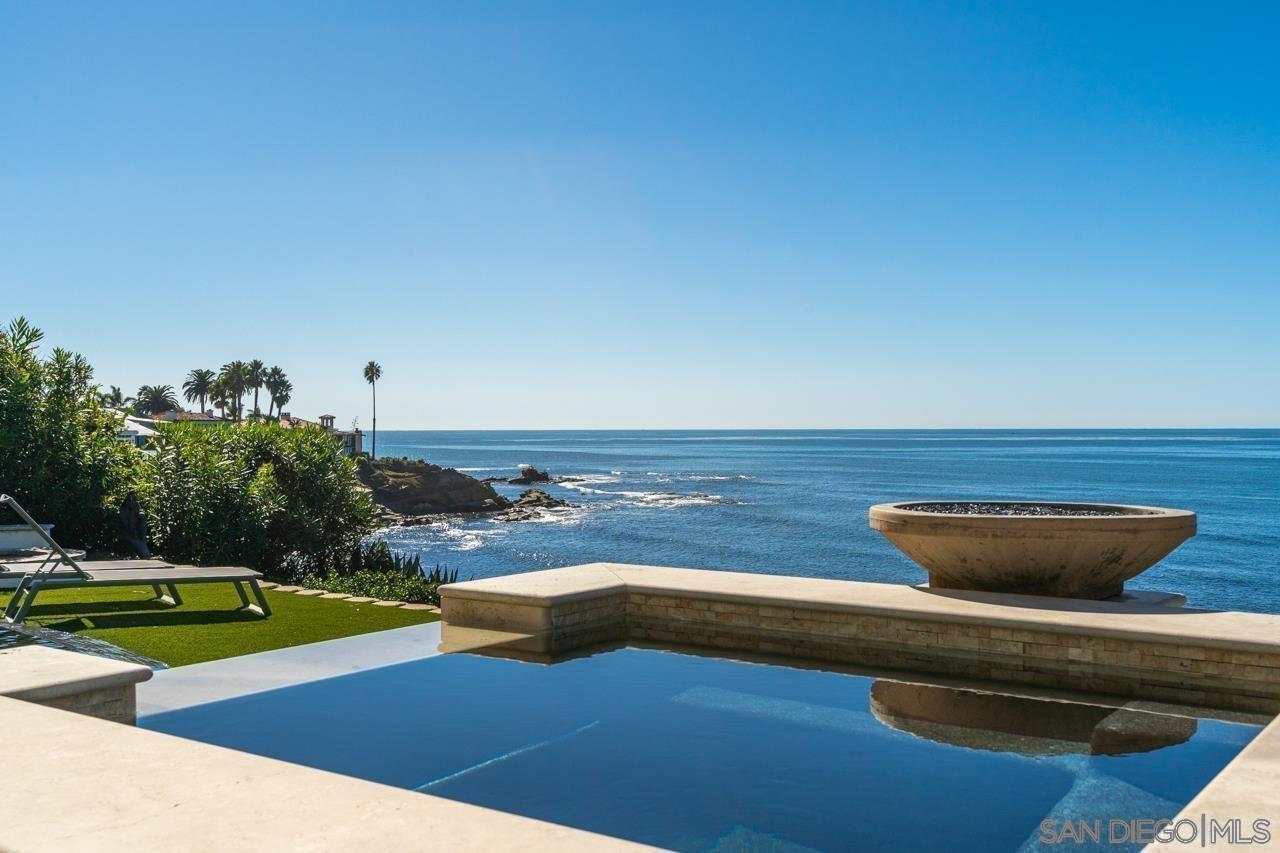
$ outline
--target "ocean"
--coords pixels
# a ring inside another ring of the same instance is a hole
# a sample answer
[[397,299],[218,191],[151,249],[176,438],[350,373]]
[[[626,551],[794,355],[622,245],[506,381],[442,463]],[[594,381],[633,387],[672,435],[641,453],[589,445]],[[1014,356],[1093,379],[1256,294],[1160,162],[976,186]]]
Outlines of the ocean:
[[[1192,606],[1280,613],[1280,587],[1276,581],[1280,540],[1280,430],[711,431],[379,431],[378,454],[423,459],[477,476],[515,476],[522,464],[582,480],[540,487],[574,506],[544,513],[535,521],[504,523],[481,517],[452,517],[424,526],[382,532],[394,549],[421,555],[424,566],[443,564],[468,579],[596,561],[625,562],[896,583],[923,583],[926,574],[867,525],[867,509],[875,503],[916,499],[1026,499],[1116,502],[1186,508],[1199,513],[1199,534],[1127,587],[1186,593]],[[499,492],[515,498],[523,487],[495,484]]]

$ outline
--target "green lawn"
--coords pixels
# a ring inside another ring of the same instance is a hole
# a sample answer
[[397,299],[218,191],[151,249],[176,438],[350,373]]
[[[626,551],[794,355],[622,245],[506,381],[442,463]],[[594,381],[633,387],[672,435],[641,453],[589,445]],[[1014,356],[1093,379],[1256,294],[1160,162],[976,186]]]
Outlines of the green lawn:
[[[274,614],[266,619],[239,609],[239,599],[230,584],[180,586],[184,604],[176,608],[155,600],[151,588],[109,588],[48,591],[40,593],[26,620],[27,624],[93,637],[164,662],[178,666],[433,621],[439,616],[425,611],[415,611],[265,591]],[[0,607],[10,594],[0,591]]]

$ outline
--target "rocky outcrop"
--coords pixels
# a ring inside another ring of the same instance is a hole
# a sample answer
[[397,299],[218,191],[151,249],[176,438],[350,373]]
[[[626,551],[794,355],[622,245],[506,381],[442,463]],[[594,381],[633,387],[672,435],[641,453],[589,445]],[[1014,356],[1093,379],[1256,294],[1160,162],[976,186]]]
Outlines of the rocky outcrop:
[[540,471],[530,466],[523,466],[519,476],[510,479],[506,482],[516,485],[529,485],[535,483],[546,483],[551,482],[551,478],[547,471]]
[[383,514],[384,521],[409,521],[408,517],[447,514],[497,512],[510,508],[513,503],[500,495],[489,485],[451,468],[445,468],[422,461],[403,459],[382,459],[372,462],[362,458],[356,472],[362,484],[369,488],[375,501],[388,512]]
[[512,503],[509,509],[496,516],[496,520],[503,521],[523,521],[535,518],[539,515],[539,510],[561,508],[571,506],[566,501],[552,497],[542,490],[530,488],[524,491],[519,498]]

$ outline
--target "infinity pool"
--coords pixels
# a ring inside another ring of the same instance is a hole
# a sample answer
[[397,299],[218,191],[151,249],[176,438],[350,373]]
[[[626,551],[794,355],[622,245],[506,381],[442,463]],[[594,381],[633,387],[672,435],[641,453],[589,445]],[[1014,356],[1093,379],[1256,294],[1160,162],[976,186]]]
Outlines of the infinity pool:
[[548,665],[461,654],[445,655],[144,717],[142,727],[675,850],[1010,850],[1035,849],[1042,820],[1169,819],[1259,731],[1257,726],[1023,698],[649,649],[625,648]]

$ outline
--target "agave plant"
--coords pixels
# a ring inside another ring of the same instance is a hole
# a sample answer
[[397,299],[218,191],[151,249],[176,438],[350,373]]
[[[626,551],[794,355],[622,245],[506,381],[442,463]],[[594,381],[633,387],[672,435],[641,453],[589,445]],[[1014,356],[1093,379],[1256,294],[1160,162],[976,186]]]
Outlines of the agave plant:
[[458,569],[451,570],[438,564],[429,572],[425,576],[427,582],[438,586],[448,584],[456,583],[458,579]]

